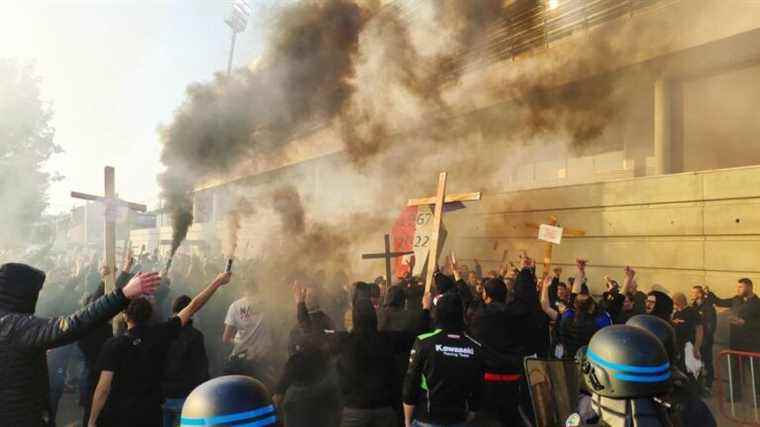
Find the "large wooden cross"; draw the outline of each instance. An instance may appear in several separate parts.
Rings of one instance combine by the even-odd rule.
[[[391,252],[390,238],[390,234],[385,234],[384,238],[385,240],[385,248],[384,253],[366,254],[362,254],[362,259],[385,259],[386,275],[386,282],[388,287],[392,286],[391,273],[391,259],[415,253],[413,251],[405,252]]]
[[[549,273],[551,267],[553,250],[554,243],[546,242],[543,264],[543,277],[546,277]],[[578,237],[585,236],[586,232],[584,230],[568,228],[563,227],[562,234],[563,237]],[[554,216],[550,216],[546,225],[557,226],[559,220]],[[540,229],[540,225],[532,223],[528,223],[525,225],[537,231]]]
[[[104,190],[105,196],[99,196],[71,191],[71,197],[84,200],[101,202],[105,204],[105,218],[104,239],[105,263],[108,268],[109,273],[103,278],[105,287],[105,292],[111,292],[115,287],[115,271],[116,264],[115,260],[116,250],[116,218],[117,208],[121,206],[125,206],[130,209],[140,212],[144,212],[148,209],[145,205],[123,201],[117,198],[115,190],[115,171],[113,167],[106,166],[104,172],[105,179]]]
[[[444,204],[447,203],[467,201],[479,201],[481,197],[481,192],[456,194],[446,195],[447,175],[446,171],[439,174],[436,196],[409,200],[406,206],[434,205],[433,229],[430,241],[430,250],[428,258],[425,286],[425,292],[429,293],[431,288],[439,251],[438,244],[443,215]]]

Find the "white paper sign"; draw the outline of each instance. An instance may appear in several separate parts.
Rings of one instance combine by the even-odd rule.
[[[562,239],[563,232],[563,228],[549,225],[547,224],[542,224],[539,228],[539,232],[538,239],[544,241],[549,242],[555,244],[560,244]]]

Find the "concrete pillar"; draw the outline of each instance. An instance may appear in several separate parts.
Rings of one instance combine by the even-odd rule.
[[[672,146],[671,123],[671,101],[670,84],[665,78],[659,78],[654,85],[654,108],[653,112],[654,118],[654,136],[655,174],[659,175],[671,173],[671,158]]]

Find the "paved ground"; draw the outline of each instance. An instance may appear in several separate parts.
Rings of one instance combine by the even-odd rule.
[[[61,400],[57,422],[57,427],[80,427],[81,415],[81,410],[77,403],[77,394],[65,394]],[[717,404],[717,398],[706,400],[716,418],[719,426],[734,427],[741,427],[742,424],[732,422],[720,415]]]

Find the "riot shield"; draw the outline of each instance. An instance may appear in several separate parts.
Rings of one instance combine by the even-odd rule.
[[[526,377],[535,416],[536,427],[552,427],[563,426],[566,419],[572,414],[576,412],[576,408],[579,390],[579,371],[576,362],[572,360],[540,359],[533,357],[527,357],[524,362]]]

